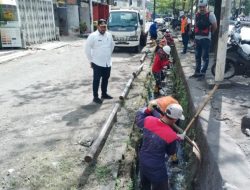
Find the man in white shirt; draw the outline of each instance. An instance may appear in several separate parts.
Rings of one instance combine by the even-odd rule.
[[[106,20],[102,19],[101,18],[98,22],[97,30],[89,35],[87,39],[86,45],[85,52],[93,70],[93,93],[94,99],[92,100],[96,103],[100,104],[102,103],[102,99],[112,99],[112,96],[108,95],[107,92],[108,80],[110,76],[111,68],[112,65],[111,56],[114,49],[114,42],[112,36],[109,32],[105,31],[107,30],[107,25]],[[98,93],[99,86],[100,80],[102,77],[101,88],[102,94],[101,99],[99,98]]]

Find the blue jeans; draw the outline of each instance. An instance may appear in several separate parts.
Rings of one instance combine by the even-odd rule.
[[[196,68],[195,73],[199,74],[197,73],[205,74],[209,63],[209,57],[210,43],[211,43],[209,39],[203,39],[197,40],[197,39],[195,40],[196,46],[195,54],[196,64]],[[203,59],[203,65],[201,64],[202,62]]]
[[[183,53],[186,53],[187,51],[188,44],[189,38],[189,37],[188,33],[182,33],[182,40],[184,48],[183,49]]]

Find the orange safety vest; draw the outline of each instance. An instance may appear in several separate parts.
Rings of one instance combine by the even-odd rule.
[[[181,33],[185,33],[185,30],[188,23],[187,18],[187,17],[183,18],[181,20]]]
[[[179,104],[178,101],[171,96],[166,96],[156,99],[157,103],[157,104],[162,111],[165,112],[167,107],[171,104],[176,103],[174,104]]]

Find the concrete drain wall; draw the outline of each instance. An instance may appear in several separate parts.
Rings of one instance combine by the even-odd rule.
[[[209,148],[206,138],[202,130],[202,125],[199,121],[197,119],[193,125],[193,130],[189,131],[188,135],[193,138],[198,145],[200,149],[201,153],[201,162],[197,162],[197,160],[193,158],[191,161],[193,175],[192,189],[197,190],[218,190],[223,189],[223,181],[219,171],[217,163],[215,162],[210,149]],[[172,52],[175,59],[178,73],[180,77],[181,77],[187,93],[187,99],[189,103],[188,108],[191,117],[195,115],[195,110],[194,103],[191,96],[187,82],[181,66],[179,57],[176,48],[174,48]]]

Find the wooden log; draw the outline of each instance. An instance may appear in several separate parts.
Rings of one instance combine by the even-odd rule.
[[[124,90],[123,91],[121,96],[119,96],[119,99],[123,101],[127,96],[131,87],[132,83],[134,79],[134,76],[132,76],[129,81],[128,81]]]
[[[144,64],[141,64],[138,68],[136,72],[133,72],[133,75],[135,79],[140,73],[143,69]]]
[[[111,130],[114,122],[116,121],[117,113],[121,105],[119,104],[121,103],[116,103],[111,113],[106,121],[102,127],[101,131],[91,147],[91,148],[85,157],[84,160],[89,163],[90,162],[96,157],[97,157],[99,152],[100,152],[103,147],[104,142],[105,142],[107,137]]]
[[[140,60],[141,63],[143,63],[147,55],[147,53],[144,53]]]

